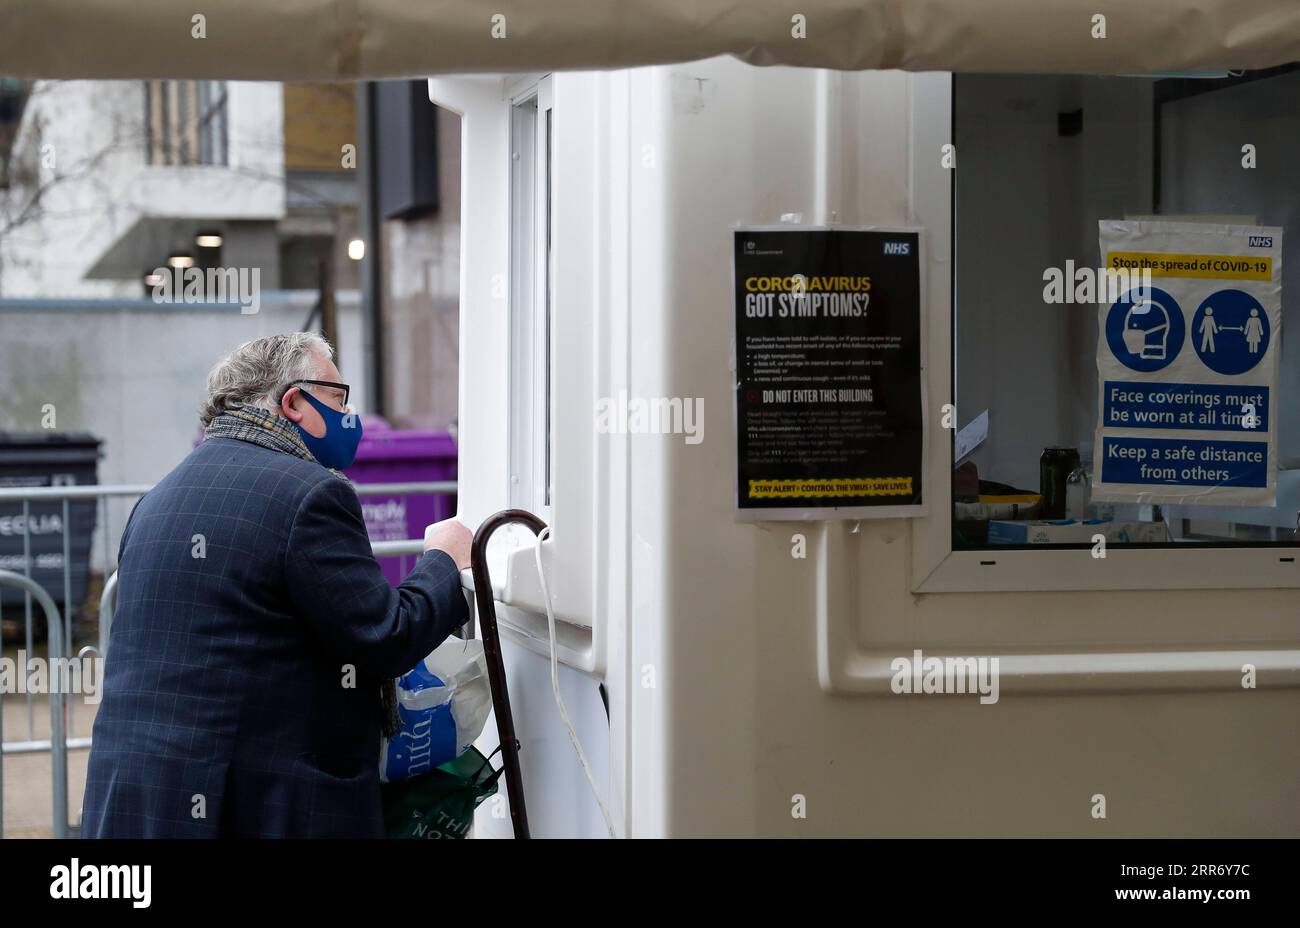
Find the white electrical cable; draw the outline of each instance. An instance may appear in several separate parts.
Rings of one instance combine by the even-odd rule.
[[[589,763],[572,724],[560,692],[558,680],[557,639],[555,620],[545,573],[542,565],[541,552],[542,543],[552,532],[548,525],[538,534],[535,549],[535,561],[547,616],[549,637],[551,676],[554,697],[562,720],[605,821],[610,837],[618,838],[612,817],[601,796]]]

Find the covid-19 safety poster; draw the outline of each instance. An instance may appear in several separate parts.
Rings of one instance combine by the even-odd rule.
[[[920,231],[914,228],[864,228],[757,227],[734,230],[734,337],[738,517],[743,519],[900,517],[924,514],[922,490],[923,437]]]
[[[1273,506],[1276,478],[1277,377],[1281,340],[1281,276],[1282,232],[1281,228],[1188,222],[1103,220],[1100,224],[1100,256],[1110,275],[1107,299],[1099,301],[1098,371],[1099,400],[1093,499],[1102,501],[1237,506]]]

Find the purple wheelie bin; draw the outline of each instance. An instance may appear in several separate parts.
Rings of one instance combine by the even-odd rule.
[[[448,432],[394,429],[382,417],[362,416],[363,434],[354,463],[344,473],[357,484],[442,481],[457,479],[457,451],[455,441]],[[370,537],[373,542],[423,538],[425,528],[428,524],[455,516],[456,495],[397,494],[377,496],[361,495],[360,501]],[[419,557],[418,553],[401,557],[379,558],[389,584],[398,585]]]

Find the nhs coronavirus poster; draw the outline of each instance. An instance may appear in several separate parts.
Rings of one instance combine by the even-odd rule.
[[[923,423],[920,229],[897,227],[744,227],[734,231],[734,302],[737,513],[740,519],[889,518],[923,515]]]
[[[1109,271],[1126,271],[1124,288],[1099,305],[1097,354],[1099,398],[1093,499],[1102,501],[1237,506],[1275,504],[1277,405],[1277,376],[1281,342],[1281,228],[1186,222],[1103,220],[1099,225],[1102,262]]]

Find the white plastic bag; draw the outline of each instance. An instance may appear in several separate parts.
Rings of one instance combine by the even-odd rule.
[[[450,637],[397,682],[397,699],[401,728],[395,736],[381,743],[380,776],[382,782],[400,781],[430,771],[464,753],[481,733],[491,708],[491,693],[482,641]]]

